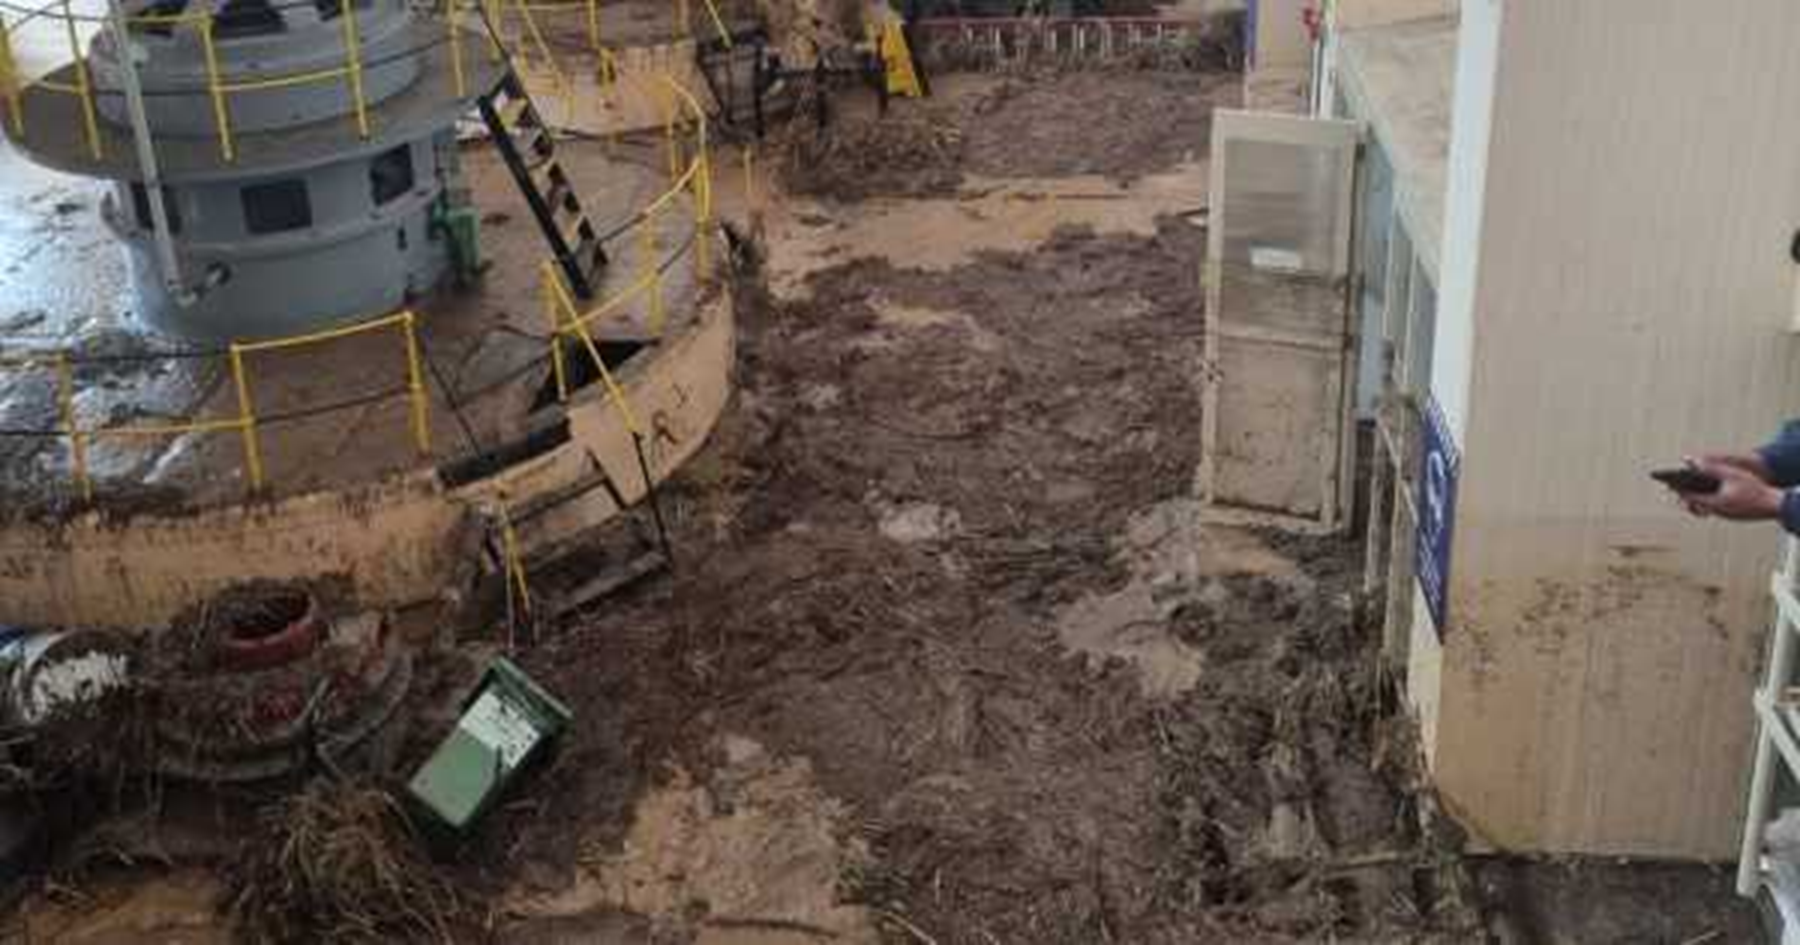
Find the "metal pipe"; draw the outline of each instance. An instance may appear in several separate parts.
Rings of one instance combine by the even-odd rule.
[[[92,76],[88,58],[83,55],[72,12],[68,0],[64,0],[62,5],[67,37],[75,65],[76,89],[82,108],[85,135],[93,158],[97,161],[103,157],[103,149],[99,131]]]
[[[119,0],[109,0],[110,26],[120,62],[119,75],[132,128],[135,149],[151,218],[153,239],[164,285],[178,305],[185,307],[193,304],[197,297],[186,285],[182,276],[179,258],[174,245],[166,202],[168,195],[162,184],[152,136],[126,14]]]

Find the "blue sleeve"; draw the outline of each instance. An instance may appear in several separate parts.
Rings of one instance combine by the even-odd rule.
[[[1779,512],[1779,521],[1784,530],[1793,535],[1800,537],[1800,489],[1789,489],[1784,493]]]
[[[1760,448],[1757,452],[1771,472],[1772,484],[1784,488],[1800,485],[1800,421],[1788,421],[1771,441]]]

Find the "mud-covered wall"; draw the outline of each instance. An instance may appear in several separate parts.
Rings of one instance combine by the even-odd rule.
[[[147,514],[115,521],[95,513],[61,524],[13,524],[0,529],[0,624],[150,629],[235,582],[258,577],[286,580],[341,576],[361,603],[371,606],[398,606],[436,598],[448,589],[471,550],[458,531],[475,525],[477,513],[499,501],[515,504],[574,481],[589,471],[589,455],[599,458],[630,503],[646,493],[629,432],[601,386],[582,390],[567,408],[572,440],[556,450],[458,490],[446,490],[433,469],[349,490],[210,509],[180,516]],[[728,398],[734,357],[734,324],[728,295],[717,296],[688,330],[621,379],[632,407],[651,433],[649,455],[654,477],[665,478],[701,446]],[[565,532],[599,523],[619,513],[601,490],[558,526]]]
[[[1773,525],[1739,526],[1687,518],[1645,472],[1696,451],[1750,448],[1800,409],[1800,340],[1788,332],[1794,297],[1793,232],[1800,215],[1800,134],[1789,89],[1800,83],[1800,5],[1780,0],[1714,5],[1672,0],[1586,0],[1580,3],[1466,4],[1464,58],[1475,48],[1491,68],[1491,128],[1475,127],[1459,86],[1434,390],[1462,441],[1464,459],[1431,759],[1441,793],[1481,837],[1519,850],[1725,859],[1735,855],[1752,731],[1751,695],[1772,609],[1767,590],[1779,533]],[[1706,70],[1670,70],[1674,60],[1713,62]]]

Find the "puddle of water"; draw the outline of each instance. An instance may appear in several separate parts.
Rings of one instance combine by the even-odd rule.
[[[1208,521],[1205,507],[1195,499],[1178,499],[1153,506],[1134,515],[1120,544],[1120,553],[1130,569],[1132,580],[1118,592],[1090,595],[1066,607],[1057,615],[1056,630],[1063,645],[1098,662],[1113,658],[1124,659],[1138,670],[1141,689],[1149,697],[1170,697],[1187,691],[1199,682],[1206,668],[1203,653],[1175,636],[1169,619],[1184,604],[1224,592],[1214,579],[1227,575],[1256,574],[1300,582],[1306,580],[1292,563],[1249,532]]]
[[[945,198],[868,200],[844,208],[796,198],[784,205],[770,223],[770,287],[785,299],[805,298],[807,276],[857,258],[881,258],[900,268],[944,271],[971,262],[978,252],[1026,252],[1045,242],[1061,226],[1086,226],[1101,234],[1155,235],[1157,216],[1200,210],[1208,203],[1206,165],[1196,162],[1125,184],[1100,176],[1010,180],[968,179],[959,194]]]
[[[8,143],[0,141],[0,274],[0,325],[25,324],[31,336],[66,337],[99,324],[122,324],[132,305],[124,253],[100,219],[101,198],[106,189],[102,182],[59,174],[30,163]]]

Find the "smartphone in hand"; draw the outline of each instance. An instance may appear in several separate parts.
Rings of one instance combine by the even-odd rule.
[[[1722,484],[1719,478],[1691,467],[1680,467],[1651,471],[1651,477],[1677,493],[1686,494],[1708,495],[1718,492]]]

